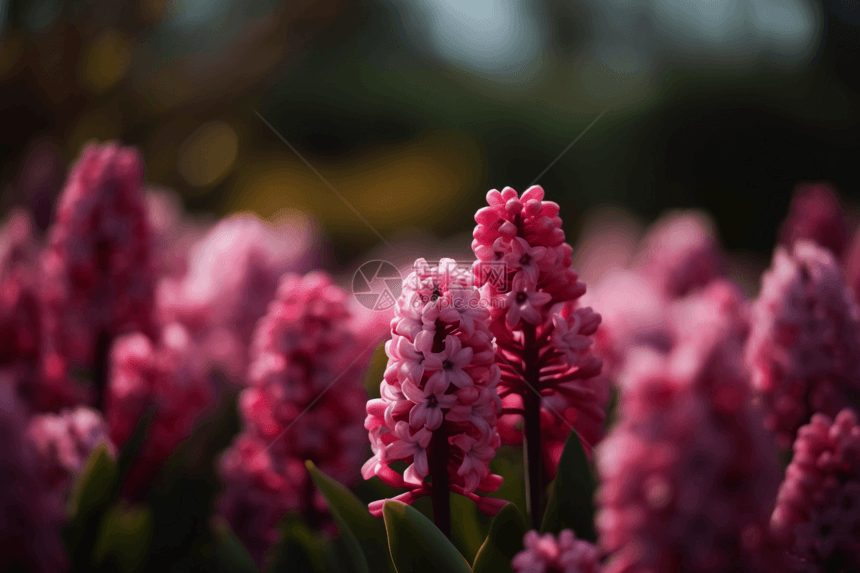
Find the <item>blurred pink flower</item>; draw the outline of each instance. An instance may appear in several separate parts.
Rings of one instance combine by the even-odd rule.
[[[571,267],[572,248],[566,243],[557,203],[543,201],[544,190],[534,185],[519,197],[516,191],[508,187],[501,192],[492,189],[487,195],[488,206],[477,211],[472,247],[478,259],[474,267],[483,300],[490,309],[491,331],[496,337],[498,350],[496,362],[502,372],[498,390],[506,412],[499,418],[499,433],[506,444],[520,444],[523,439],[520,425],[533,392],[539,392],[542,445],[547,476],[551,480],[555,474],[559,449],[573,427],[583,440],[587,452],[600,437],[609,394],[607,385],[596,378],[601,369],[601,361],[590,348],[601,317],[589,308],[581,308],[578,300],[587,290]]]
[[[599,552],[595,546],[588,542],[576,538],[572,530],[567,529],[560,532],[557,539],[551,534],[540,535],[534,530],[527,532],[523,538],[524,550],[518,553],[511,562],[511,568],[517,573],[599,573],[601,569],[599,561]]]
[[[39,295],[39,280],[37,265],[37,245],[30,216],[22,210],[13,210],[0,231],[0,367],[8,368],[15,373],[10,375],[17,386],[18,394],[32,411],[48,411],[88,401],[88,395],[84,388],[73,383],[67,375],[64,367],[53,371],[51,362],[44,362],[44,306]]]
[[[499,378],[499,369],[493,363],[492,335],[488,331],[486,310],[460,305],[469,298],[462,293],[476,290],[468,277],[439,271],[457,266],[452,259],[442,259],[436,267],[419,258],[405,281],[392,324],[392,338],[385,346],[389,361],[380,387],[382,398],[368,401],[365,427],[369,432],[373,455],[364,465],[361,473],[366,480],[376,475],[390,486],[410,488],[411,492],[393,498],[410,504],[420,496],[431,495],[431,485],[424,480],[429,476],[434,480],[447,479],[449,490],[475,500],[481,510],[494,514],[501,506],[477,496],[474,491],[494,492],[501,483],[501,477],[490,473],[489,464],[501,442],[496,429],[496,418],[501,405],[495,388]],[[403,476],[388,466],[397,460],[409,464]],[[370,504],[371,513],[380,517],[385,499]],[[402,328],[403,321],[415,321],[422,316],[421,328]],[[436,472],[447,472],[441,479]]]
[[[838,414],[834,420],[822,414],[814,414],[810,422],[799,430],[794,445],[794,456],[786,471],[785,478],[780,488],[771,524],[774,531],[787,540],[798,570],[819,572],[860,570],[860,424],[854,411],[846,409]]]
[[[695,317],[682,330],[681,342],[667,355],[643,348],[634,351],[626,366],[616,425],[597,449],[597,465],[600,481],[597,524],[603,549],[612,556],[603,569],[608,572],[685,571],[722,571],[735,568],[750,571],[782,571],[780,547],[769,538],[767,523],[779,480],[775,449],[760,424],[757,411],[751,406],[751,389],[740,359],[744,328],[740,293],[726,286],[716,285],[696,296],[682,315]]]
[[[248,377],[249,387],[242,392],[238,403],[245,431],[222,457],[221,471],[226,487],[221,504],[223,514],[244,539],[248,536],[269,540],[276,537],[275,522],[288,510],[300,511],[316,520],[325,509],[324,501],[314,490],[303,464],[309,459],[323,472],[349,487],[358,478],[364,439],[363,421],[365,397],[363,377],[373,352],[372,345],[360,346],[347,296],[324,272],[314,272],[304,276],[289,274],[284,276],[266,315],[258,323],[253,342]],[[247,515],[270,486],[253,485],[236,463],[254,463],[254,470],[266,484],[278,484],[276,495],[282,497],[272,510],[249,523]],[[250,458],[254,450],[259,452],[260,461]]]
[[[0,472],[0,570],[8,571],[17,570],[52,573],[64,571],[69,567],[61,542],[60,530],[63,524],[64,514],[58,510],[51,491],[42,487],[35,453],[27,439],[25,407],[15,398],[13,383],[4,371],[0,371]]]
[[[781,447],[789,448],[799,427],[808,421],[815,411],[832,417],[850,403],[851,396],[860,396],[860,319],[858,309],[845,285],[837,262],[830,252],[809,242],[802,241],[795,244],[793,252],[777,247],[772,266],[763,276],[761,292],[753,307],[752,330],[746,352],[753,383],[765,407],[765,424],[776,436]]]
[[[78,162],[71,171],[56,211],[56,215],[42,259],[43,296],[48,306],[47,327],[53,353],[69,365],[96,367],[96,348],[100,338],[111,338],[127,332],[141,331],[152,337],[155,329],[154,301],[155,273],[152,251],[152,231],[148,223],[144,198],[142,158],[137,150],[110,143],[101,146],[93,144],[85,147]]]
[[[174,323],[163,328],[157,345],[141,333],[134,333],[118,338],[112,349],[110,362],[111,372],[106,407],[111,438],[118,447],[123,446],[132,435],[137,424],[148,408],[154,407],[155,415],[146,440],[126,484],[127,492],[133,495],[146,485],[180,442],[189,437],[195,424],[214,399],[214,389],[202,355],[182,325]]]
[[[158,269],[158,277],[181,278],[188,270],[190,252],[194,245],[203,238],[213,224],[207,219],[197,217],[193,218],[186,215],[179,196],[167,190],[148,188],[146,194],[147,215],[154,237],[154,252]]]
[[[841,258],[850,241],[850,232],[844,216],[840,199],[833,186],[823,183],[800,183],[795,189],[787,216],[780,229],[780,242],[790,249],[799,241],[810,241],[831,252],[837,259]]]
[[[91,454],[98,446],[104,445],[112,456],[116,457],[116,449],[110,440],[108,427],[102,416],[98,411],[83,406],[72,410],[66,410],[58,414],[44,414],[33,417],[29,422],[27,430],[28,436],[37,454],[39,471],[44,487],[54,497],[57,512],[63,512],[70,491]]]
[[[187,274],[176,278],[167,277],[159,283],[158,306],[161,319],[165,323],[177,321],[185,325],[213,363],[225,371],[233,381],[243,383],[248,361],[249,346],[256,323],[264,314],[277,289],[281,275],[302,265],[312,249],[313,231],[310,221],[297,213],[297,219],[283,221],[275,227],[250,214],[237,214],[222,220],[194,245],[189,254]]]
[[[704,213],[677,211],[664,216],[651,226],[642,240],[633,267],[654,284],[656,289],[669,299],[681,297],[705,285],[713,279],[723,274],[724,262],[719,247],[716,229],[713,222]]]

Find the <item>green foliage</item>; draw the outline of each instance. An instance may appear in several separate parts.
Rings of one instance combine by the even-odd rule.
[[[359,572],[368,571],[381,572],[394,570],[386,546],[387,542],[384,523],[370,514],[366,506],[348,489],[341,484],[327,476],[314,466],[309,460],[306,464],[314,483],[325,499],[331,513],[338,525],[344,543],[351,556],[357,551],[360,555],[355,557],[354,568]]]
[[[271,566],[267,569],[268,573],[325,573],[331,571],[341,571],[340,564],[330,562],[335,557],[327,553],[330,549],[303,523],[298,519],[289,516],[279,524],[280,536],[278,544],[272,549],[273,556]]]
[[[384,504],[383,513],[391,555],[398,573],[468,573],[472,571],[470,566],[452,543],[429,519],[413,508],[400,502],[388,501]]]
[[[113,506],[102,521],[92,560],[98,565],[106,565],[112,570],[116,570],[122,573],[137,573],[143,571],[150,546],[153,529],[153,525],[151,511],[145,507],[129,507],[122,502]]]
[[[234,573],[259,573],[259,569],[252,558],[226,522],[222,519],[217,519],[213,525],[215,540],[215,561],[219,571]]]
[[[597,540],[594,525],[594,497],[596,485],[592,470],[577,433],[571,432],[567,440],[560,460],[551,498],[548,503],[541,528],[541,532],[551,532],[557,534],[563,529],[572,528],[577,537],[593,542]]]
[[[526,524],[525,519],[517,507],[511,503],[502,508],[491,523],[489,534],[477,554],[473,566],[473,573],[512,573],[510,563],[513,558],[522,548],[523,537],[526,531]]]
[[[368,395],[369,399],[376,399],[380,398],[380,384],[383,379],[383,375],[388,362],[388,358],[385,352],[385,343],[381,343],[374,351],[370,366],[365,376],[365,388]]]

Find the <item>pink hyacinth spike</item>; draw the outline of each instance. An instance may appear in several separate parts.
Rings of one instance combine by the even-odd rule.
[[[163,328],[157,345],[141,333],[134,333],[118,338],[111,352],[111,373],[106,406],[106,412],[112,441],[119,447],[123,446],[132,435],[138,422],[150,407],[156,411],[146,441],[126,483],[130,495],[137,493],[145,486],[179,443],[188,438],[196,422],[214,400],[214,389],[202,355],[186,330],[181,325],[174,323]]]
[[[626,364],[616,426],[597,448],[597,466],[600,479],[597,525],[603,550],[612,556],[603,568],[608,573],[667,571],[704,572],[733,570],[764,571],[783,570],[782,554],[768,534],[768,518],[779,480],[775,448],[760,425],[758,413],[750,405],[751,390],[739,357],[743,341],[743,321],[737,299],[726,286],[703,292],[682,314],[688,317],[682,340],[667,356],[645,348],[635,351]]]
[[[600,555],[598,549],[590,543],[576,538],[572,530],[567,529],[560,532],[558,538],[550,534],[539,535],[537,531],[532,530],[526,533],[523,540],[524,549],[514,557],[511,563],[511,568],[517,573],[600,573],[601,569],[599,559]]]
[[[58,414],[45,414],[33,417],[29,422],[27,431],[29,439],[37,454],[39,472],[46,491],[50,492],[55,501],[58,513],[63,511],[72,486],[79,476],[92,452],[98,447],[103,445],[111,456],[116,457],[116,449],[109,437],[108,427],[102,416],[98,411],[83,406],[72,410],[66,410]]]
[[[381,398],[368,401],[366,423],[374,455],[363,465],[362,474],[365,479],[376,476],[389,485],[411,490],[393,499],[409,503],[422,496],[434,497],[434,518],[439,523],[439,513],[447,510],[438,504],[441,490],[446,504],[449,490],[474,500],[481,510],[493,516],[505,502],[479,496],[475,492],[493,492],[501,485],[501,477],[490,473],[489,464],[501,442],[496,426],[496,419],[501,406],[496,390],[500,371],[494,363],[492,338],[487,325],[488,311],[482,306],[479,292],[471,284],[470,270],[463,271],[452,259],[442,259],[436,267],[419,258],[404,283],[391,326],[392,338],[384,345],[389,359],[380,388]],[[385,499],[370,504],[371,513],[380,517]],[[389,466],[398,460],[409,464],[402,475]]]
[[[860,394],[860,314],[845,284],[838,264],[830,252],[809,242],[798,242],[791,252],[777,247],[771,269],[763,275],[761,292],[753,307],[752,330],[746,352],[753,383],[765,408],[765,424],[775,435],[781,447],[789,448],[799,427],[808,421],[814,411],[833,417]]]
[[[544,200],[544,190],[534,185],[520,196],[511,188],[487,193],[488,206],[476,212],[472,246],[478,260],[475,264],[476,279],[490,312],[490,329],[496,338],[498,348],[496,362],[502,372],[498,390],[503,402],[504,414],[499,420],[499,432],[506,444],[541,441],[530,446],[532,451],[541,451],[545,477],[532,476],[529,483],[532,497],[540,497],[539,492],[555,474],[560,450],[572,429],[580,436],[587,453],[601,436],[609,394],[606,380],[597,378],[603,364],[590,347],[602,317],[578,301],[587,290],[572,268],[572,248],[566,243],[558,204]],[[541,510],[537,506],[531,516],[536,520]]]
[[[253,546],[255,558],[262,564],[266,551],[277,538],[276,522],[288,511],[301,511],[315,527],[325,525],[325,503],[315,491],[303,464],[309,459],[324,473],[349,486],[358,478],[365,432],[362,423],[366,398],[362,382],[373,353],[373,344],[366,344],[356,329],[347,294],[323,272],[313,272],[303,276],[288,274],[284,276],[266,315],[259,321],[253,340],[248,376],[249,386],[240,396],[239,406],[244,428],[243,433],[222,457],[220,469],[226,488],[220,502],[221,512],[242,540]]]
[[[837,259],[841,258],[847,247],[850,239],[850,232],[844,216],[840,199],[833,187],[826,183],[806,184],[797,185],[787,216],[780,229],[780,242],[790,248],[799,241],[810,241],[831,252]]]
[[[275,295],[281,277],[286,272],[303,266],[314,234],[311,222],[299,215],[276,226],[271,225],[251,214],[237,214],[224,219],[211,228],[190,250],[186,272],[182,277],[162,279],[158,288],[158,306],[161,321],[182,323],[201,346],[211,362],[236,382],[244,383],[249,356],[249,344],[257,322],[266,312],[269,303]]]
[[[795,570],[820,572],[860,570],[860,424],[854,411],[845,409],[832,419],[822,414],[814,414],[810,423],[800,428],[794,444],[794,456],[786,471],[785,478],[781,486],[771,523],[773,530],[788,542]]]
[[[648,231],[642,241],[634,266],[643,276],[647,277],[664,296],[671,299],[682,297],[701,287],[723,274],[724,261],[720,252],[715,225],[705,214],[694,212],[674,212],[657,221]]]
[[[106,353],[111,337],[133,331],[141,331],[152,337],[155,330],[154,302],[155,276],[152,249],[152,231],[149,225],[144,197],[142,158],[137,150],[111,144],[87,146],[71,172],[60,200],[42,262],[44,297],[48,307],[48,334],[55,357],[72,366],[99,367],[96,354]]]
[[[60,534],[64,516],[57,506],[55,497],[50,489],[43,487],[36,454],[27,438],[25,406],[19,402],[14,394],[14,386],[6,372],[0,370],[0,451],[0,473],[4,482],[0,488],[0,570],[7,571],[20,570],[53,573],[67,570],[68,560],[63,551]]]

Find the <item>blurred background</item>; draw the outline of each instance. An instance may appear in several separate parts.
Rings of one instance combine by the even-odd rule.
[[[46,228],[66,170],[86,141],[118,139],[141,148],[147,164],[147,185],[177,191],[189,211],[220,215],[249,209],[271,220],[295,208],[315,218],[329,247],[328,267],[340,268],[380,245],[379,237],[273,132],[281,134],[382,235],[393,242],[401,235],[448,238],[470,233],[487,189],[509,185],[522,191],[536,179],[561,206],[570,243],[575,241],[588,213],[598,204],[613,203],[647,223],[668,207],[704,207],[714,216],[726,248],[759,255],[765,265],[796,182],[828,180],[849,200],[858,196],[860,3],[852,0],[299,0],[282,3],[266,0],[144,0],[128,2],[37,0],[0,0],[0,215],[16,204],[32,208],[39,227]],[[599,116],[599,120],[557,161],[558,156]]]

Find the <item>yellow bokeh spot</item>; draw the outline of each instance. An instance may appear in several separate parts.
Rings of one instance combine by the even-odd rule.
[[[84,54],[80,63],[79,76],[80,82],[83,87],[94,93],[102,93],[117,83],[127,73],[132,57],[131,50],[128,39],[118,30],[109,29],[97,36],[89,48]]]
[[[483,160],[477,143],[457,132],[431,132],[404,144],[381,146],[336,159],[306,158],[331,186],[333,190],[286,147],[243,162],[234,187],[224,208],[228,211],[250,210],[270,219],[283,209],[300,209],[316,219],[333,235],[371,241],[377,240],[369,225],[385,235],[406,227],[429,227],[448,217],[475,190],[481,179]],[[353,207],[359,216],[346,203]]]
[[[190,186],[198,188],[207,188],[223,179],[230,171],[235,161],[238,150],[238,136],[234,128],[222,121],[212,121],[198,128],[185,142],[180,150],[177,168],[180,174]]]

